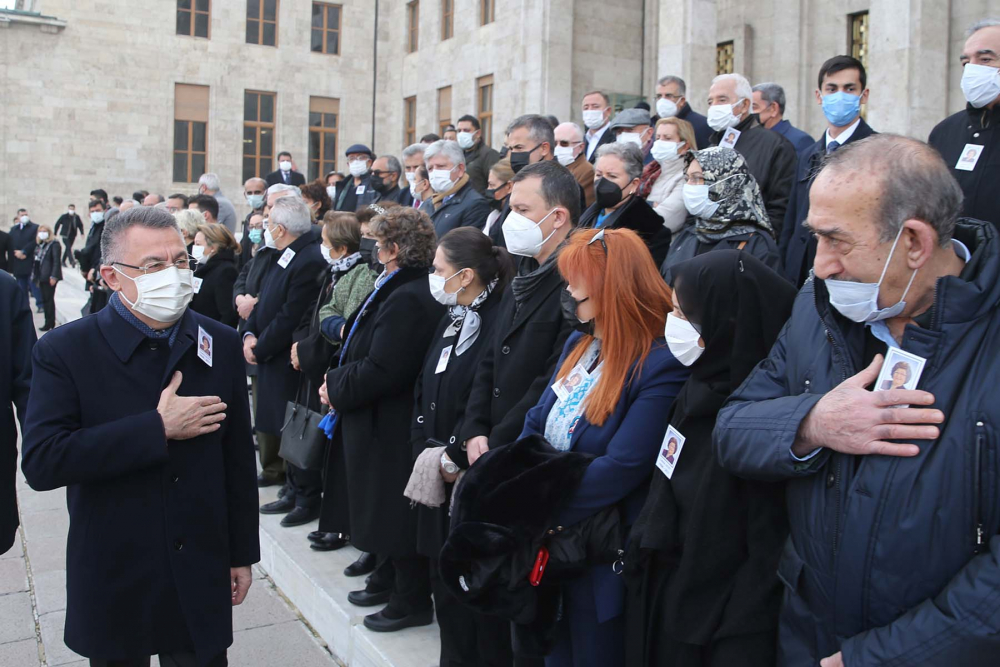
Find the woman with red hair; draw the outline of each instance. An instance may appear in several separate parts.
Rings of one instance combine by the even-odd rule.
[[[667,428],[670,405],[689,376],[689,369],[674,357],[663,338],[666,317],[671,308],[671,293],[659,275],[646,246],[635,232],[625,229],[585,229],[573,234],[559,255],[558,267],[568,286],[562,302],[568,320],[578,322],[578,331],[569,337],[550,388],[544,392],[538,404],[528,412],[522,437],[540,433],[556,450],[580,452],[594,456],[578,488],[567,497],[557,517],[563,527],[575,524],[610,506],[620,506],[627,526],[634,522],[643,504],[659,448]],[[606,565],[597,567],[564,588],[563,609],[554,650],[546,659],[546,667],[612,667],[624,664],[624,582]]]

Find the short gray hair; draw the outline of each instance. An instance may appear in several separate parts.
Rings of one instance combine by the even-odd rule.
[[[597,151],[595,161],[605,156],[615,156],[621,161],[630,180],[641,177],[643,169],[643,159],[642,150],[633,143],[623,143],[613,142],[600,147]]]
[[[275,202],[270,211],[269,220],[272,226],[279,225],[285,228],[292,236],[299,237],[309,232],[312,226],[310,211],[303,200],[297,197],[282,197]]]
[[[403,149],[402,153],[402,157],[404,161],[415,155],[419,155],[423,156],[428,145],[421,143],[416,143],[410,145]]]
[[[660,78],[657,84],[659,86],[663,86],[671,84],[677,84],[679,95],[686,96],[686,83],[682,78],[672,75],[667,75]]]
[[[558,125],[555,129],[563,128],[567,128],[572,129],[576,138],[576,141],[584,141],[584,133],[581,127],[577,123],[568,121],[562,123]]]
[[[174,218],[182,233],[194,237],[200,227],[207,222],[202,212],[196,209],[183,209],[173,214]]]
[[[1000,18],[984,18],[973,23],[966,31],[966,38],[970,37],[975,33],[985,28],[991,27],[1000,26]]]
[[[917,219],[930,224],[938,234],[940,245],[945,248],[950,241],[963,204],[963,192],[950,170],[937,151],[924,142],[900,135],[881,133],[846,145],[824,159],[821,171],[832,175],[865,173],[878,180],[878,208],[871,214],[880,228],[880,241],[885,242],[894,240],[906,219]]]
[[[713,86],[718,83],[731,80],[735,82],[735,94],[740,98],[752,101],[752,88],[748,80],[742,74],[736,73],[729,73],[716,76],[712,81]]]
[[[280,183],[269,186],[266,192],[265,199],[269,198],[273,195],[280,192],[292,192],[295,197],[301,198],[301,191],[299,187],[282,183]]]
[[[183,241],[176,221],[173,215],[166,211],[152,207],[137,206],[106,221],[101,239],[101,263],[106,266],[121,262],[124,254],[123,240],[128,229],[135,227],[142,227],[152,229],[172,229],[176,231]]]
[[[221,187],[219,177],[214,173],[205,173],[200,176],[198,183],[203,186],[212,193],[219,192]]]
[[[383,157],[386,159],[388,171],[398,174],[401,174],[403,170],[400,162],[395,156],[391,155],[385,155],[381,157]]]
[[[507,136],[517,129],[528,128],[528,137],[538,145],[542,143],[549,143],[550,149],[554,149],[555,143],[553,126],[545,116],[534,114],[526,114],[515,119],[508,127],[506,131]]]
[[[268,186],[265,179],[258,177],[253,177],[246,180],[244,186],[245,188],[249,184],[256,182],[259,182],[264,185],[265,192]]]
[[[778,103],[780,114],[784,115],[786,104],[786,96],[783,87],[776,83],[770,82],[754,85],[752,91],[761,93],[762,100],[768,103]]]
[[[465,160],[464,151],[456,141],[443,140],[439,140],[426,147],[424,154],[424,159],[425,163],[439,154],[441,154],[448,158],[454,167],[465,164]]]

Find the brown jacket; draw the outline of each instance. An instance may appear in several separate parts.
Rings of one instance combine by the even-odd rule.
[[[586,207],[590,207],[595,202],[594,181],[594,166],[587,161],[585,149],[567,168],[574,176],[583,190],[586,202]]]

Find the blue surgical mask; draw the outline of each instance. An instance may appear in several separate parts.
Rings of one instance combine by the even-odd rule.
[[[253,244],[259,244],[263,237],[263,230],[255,228],[249,230],[249,238]]]
[[[258,210],[262,208],[264,204],[264,194],[247,194],[246,198],[249,204],[253,210]]]
[[[847,318],[859,323],[879,321],[896,317],[906,308],[905,298],[918,270],[914,271],[906,288],[900,299],[895,305],[882,309],[878,308],[879,289],[903,230],[901,226],[887,259],[878,283],[866,283],[829,279],[824,281],[828,291],[830,304]]]
[[[822,106],[824,114],[830,123],[837,127],[843,127],[848,125],[859,115],[861,100],[860,96],[841,91],[822,96]]]

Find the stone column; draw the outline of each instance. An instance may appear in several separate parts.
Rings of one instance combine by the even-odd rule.
[[[716,23],[716,0],[681,0],[677,2],[661,2],[659,8],[658,53],[656,78],[666,75],[677,75],[684,79],[687,85],[687,98],[693,102],[691,106],[704,114],[707,93],[715,73]]]

